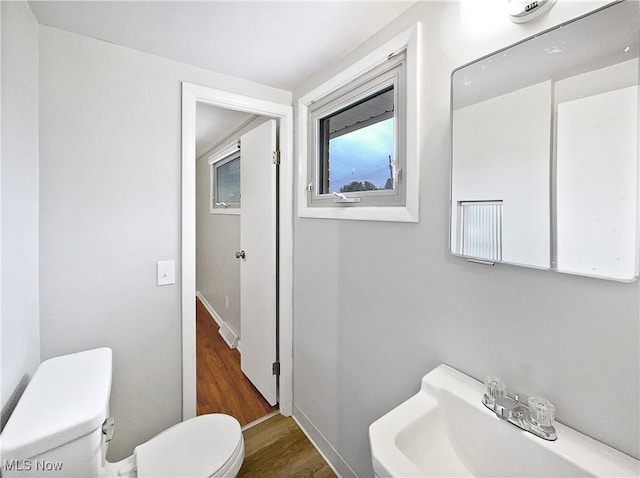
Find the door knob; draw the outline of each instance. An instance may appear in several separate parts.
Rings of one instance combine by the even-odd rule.
[[[240,258],[245,259],[245,252],[243,249],[242,251],[236,252],[235,253],[235,257],[239,259]]]

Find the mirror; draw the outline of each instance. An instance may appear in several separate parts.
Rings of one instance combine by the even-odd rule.
[[[456,69],[452,75],[452,134],[450,250],[453,255],[488,263],[500,262],[631,282],[638,278],[639,99],[640,2],[629,0],[613,4]]]

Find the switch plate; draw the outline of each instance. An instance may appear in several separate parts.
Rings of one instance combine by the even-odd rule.
[[[169,261],[157,261],[157,286],[175,284],[175,263],[174,259]]]

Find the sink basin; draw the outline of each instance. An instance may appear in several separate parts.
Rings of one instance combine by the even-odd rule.
[[[481,403],[485,385],[446,365],[441,365],[423,377],[419,392],[372,424],[369,431],[374,471],[377,477],[459,477],[466,476],[499,477],[640,477],[640,461],[603,444],[557,422],[555,426],[558,437],[556,441],[547,441],[522,430],[499,418]]]

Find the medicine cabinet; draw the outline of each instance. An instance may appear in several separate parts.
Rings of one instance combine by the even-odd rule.
[[[452,254],[477,261],[492,263],[499,262],[622,281],[632,281],[638,278],[639,220],[639,98],[640,2],[630,0],[616,3],[559,26],[459,68],[452,73],[452,132],[450,250]]]

